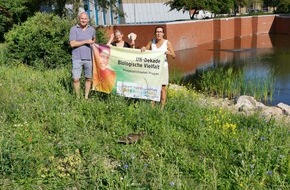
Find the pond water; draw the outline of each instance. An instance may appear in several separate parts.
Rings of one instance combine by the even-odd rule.
[[[269,105],[276,105],[281,102],[290,105],[290,35],[272,34],[263,34],[259,35],[256,35],[214,42],[200,45],[194,48],[175,52],[177,56],[175,60],[169,60],[170,72],[177,71],[182,73],[184,77],[191,78],[190,76],[194,76],[197,71],[201,70],[205,70],[208,68],[214,68],[218,66],[224,66],[228,64],[238,64],[244,68],[245,77],[249,80],[253,77],[261,76],[263,77],[273,75],[275,79],[273,99]]]

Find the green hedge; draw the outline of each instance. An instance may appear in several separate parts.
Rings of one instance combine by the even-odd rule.
[[[54,68],[71,62],[71,50],[68,43],[69,37],[69,30],[72,25],[70,21],[61,18],[57,16],[52,14],[42,13],[36,13],[36,15],[30,18],[25,22],[21,25],[14,26],[12,30],[8,32],[5,36],[7,51],[10,59],[16,59],[28,65],[38,67]]]

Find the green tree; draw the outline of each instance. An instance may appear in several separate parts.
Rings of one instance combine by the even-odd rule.
[[[277,7],[277,8],[276,12],[281,13],[290,13],[290,0],[281,0],[278,6]]]
[[[62,17],[66,16],[66,12],[65,5],[68,4],[73,4],[74,9],[73,12],[75,18],[78,13],[78,8],[80,7],[84,7],[85,0],[48,0],[47,3],[51,5],[56,5],[55,13],[59,16]],[[120,15],[120,16],[124,16],[124,14],[118,6],[117,8],[117,4],[118,0],[88,0],[88,2],[95,3],[99,6],[99,8],[106,10],[110,8],[111,8],[113,12]]]
[[[234,9],[235,11],[235,1],[233,0],[224,0],[222,1],[218,1],[212,2],[211,6],[209,6],[212,11],[218,14],[224,14],[228,13],[228,14],[232,12]]]
[[[241,8],[244,7],[249,7],[251,3],[252,0],[236,0],[235,3],[235,9]],[[239,11],[240,13],[240,10]]]
[[[204,9],[208,9],[207,4],[207,0],[172,0],[165,3],[165,4],[170,6],[171,7],[170,10],[174,10],[175,9],[179,11],[180,10],[187,10],[189,11],[189,15],[190,19],[193,19],[195,14],[197,14],[198,10]]]
[[[288,0],[264,0],[263,2],[264,6],[271,7],[273,7],[275,12],[285,13],[289,13],[290,11],[290,1]]]
[[[18,24],[23,22],[27,20],[28,17],[33,16],[35,12],[39,10],[40,2],[40,0],[8,0],[10,1],[4,0],[0,0],[0,41],[1,43],[4,39],[4,33],[5,33],[10,30],[13,25],[14,24]]]
[[[257,5],[265,6],[274,7],[276,11],[274,12],[289,13],[290,11],[290,0],[222,0],[224,1],[218,0],[171,0],[165,3],[165,4],[170,6],[171,10],[190,10],[188,11],[195,10],[194,15],[198,10],[203,9],[209,10],[211,11],[218,14],[227,13],[231,13],[233,10],[235,14],[237,10],[240,7],[253,8],[257,8]],[[194,16],[190,14],[190,16],[192,16],[193,17]]]
[[[215,13],[229,13],[232,8],[233,10],[234,6],[234,0],[226,0],[222,1],[216,0],[171,0],[164,4],[171,6],[170,7],[172,8],[169,10],[173,10],[175,9],[179,11],[180,10],[189,10],[190,12],[190,17],[193,18],[194,14],[196,14],[198,10],[203,10],[201,9],[209,10]]]
[[[0,5],[0,42],[3,41],[3,37],[5,32],[6,32],[12,27],[13,23],[12,17],[8,10],[3,6]]]
[[[276,7],[280,4],[281,0],[263,0],[263,4],[266,6],[271,7]]]
[[[196,9],[198,10],[206,8],[206,0],[172,0],[165,3],[165,4],[170,6],[171,8],[171,10],[173,10],[175,9],[179,11],[179,10],[183,9],[188,10],[192,9]]]
[[[14,24],[20,24],[27,20],[30,17],[40,10],[40,6],[42,5],[55,6],[54,13],[63,18],[67,16],[67,11],[65,7],[66,4],[73,4],[74,10],[73,17],[76,18],[78,11],[79,7],[84,7],[84,0],[0,0],[0,42],[3,42],[4,38],[4,34],[10,30]],[[106,10],[110,8],[112,9],[112,11],[120,16],[124,16],[124,14],[117,6],[117,0],[109,0],[111,1],[105,0],[88,0],[91,2],[96,2],[99,7]]]

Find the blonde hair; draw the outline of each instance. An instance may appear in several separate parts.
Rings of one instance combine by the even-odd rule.
[[[117,35],[115,34],[120,33],[122,35],[124,34],[119,30],[115,30],[114,34]]]

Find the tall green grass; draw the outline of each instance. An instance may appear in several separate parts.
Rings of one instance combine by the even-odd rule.
[[[7,55],[5,51],[6,51],[5,46],[5,44],[0,43],[0,65],[6,64],[5,63],[7,60],[6,55]]]
[[[183,72],[181,70],[174,68],[176,69],[172,69],[169,73],[169,80],[170,80],[169,82],[173,84],[177,84],[181,85],[182,84],[183,76]]]
[[[0,65],[0,181],[1,189],[211,189],[289,189],[290,177],[289,126],[284,126],[273,120],[267,121],[255,115],[246,117],[215,108],[199,106],[197,93],[191,90],[181,89],[177,91],[169,90],[167,105],[163,111],[157,107],[153,109],[149,101],[129,99],[113,95],[104,95],[96,92],[92,92],[88,101],[84,99],[75,99],[71,89],[70,67],[54,70],[37,71],[26,66],[6,66]],[[116,143],[119,137],[142,130],[146,132],[146,136],[135,144],[129,145],[123,145]]]
[[[272,70],[269,76],[256,76],[258,77],[253,76],[250,80],[245,78],[245,74],[243,69],[236,70],[232,67],[224,67],[222,68],[217,68],[203,72],[200,76],[200,78],[196,81],[200,87],[202,92],[212,96],[233,98],[242,95],[249,95],[260,101],[266,102],[270,102],[273,100],[274,86],[275,78]]]

